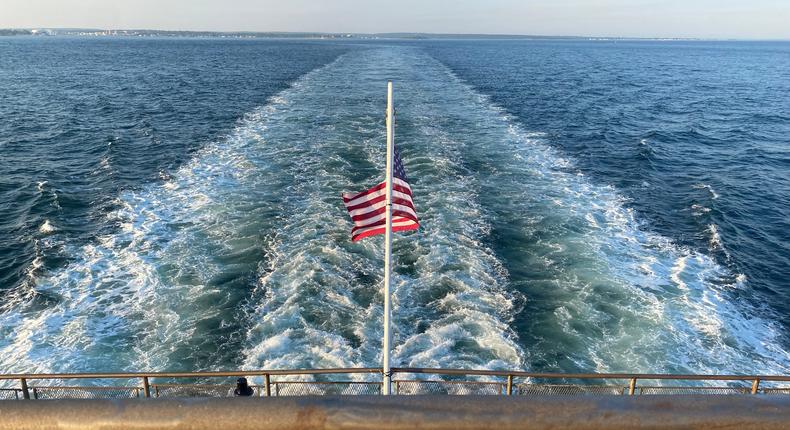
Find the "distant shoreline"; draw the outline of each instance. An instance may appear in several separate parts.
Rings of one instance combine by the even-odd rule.
[[[298,39],[345,39],[349,40],[394,39],[419,40],[463,39],[560,40],[619,41],[778,41],[787,41],[780,39],[732,39],[669,37],[618,37],[596,36],[555,36],[533,35],[495,34],[456,34],[434,33],[334,33],[308,32],[231,32],[209,31],[179,31],[135,29],[46,28],[30,28],[28,29],[0,29],[0,36],[70,36],[93,37],[155,37],[263,39],[283,38]]]

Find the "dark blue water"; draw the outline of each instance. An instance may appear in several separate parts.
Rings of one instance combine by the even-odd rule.
[[[745,274],[752,288],[761,291],[782,315],[790,314],[790,206],[790,44],[782,43],[619,42],[615,43],[565,42],[475,42],[432,43],[429,52],[482,92],[489,95],[528,128],[545,132],[548,140],[572,157],[579,168],[598,180],[615,186],[627,197],[649,228],[688,246],[711,254],[738,274]]]
[[[0,38],[0,364],[3,370],[217,369],[231,367],[373,366],[380,360],[380,239],[350,243],[350,226],[338,195],[373,183],[381,170],[385,80],[396,80],[398,136],[423,227],[396,240],[395,359],[401,365],[581,371],[705,372],[782,373],[790,367],[788,207],[790,188],[790,45],[783,43],[464,41],[383,42],[350,44],[326,41],[42,38]]]
[[[38,243],[40,226],[47,220],[62,234],[73,235],[76,240],[90,240],[103,225],[102,216],[112,209],[112,201],[121,190],[158,180],[190,157],[193,152],[234,127],[237,120],[303,74],[336,58],[346,48],[303,42],[254,42],[211,40],[59,39],[12,38],[0,39],[0,147],[3,155],[0,166],[0,284],[5,291],[21,285],[30,274],[30,265],[46,243]],[[53,258],[58,249],[49,249],[42,261],[49,267],[66,262],[67,257]]]
[[[487,94],[528,129],[546,133],[546,141],[574,159],[575,166],[601,183],[611,184],[628,199],[627,206],[634,209],[645,228],[659,233],[680,244],[711,256],[730,270],[726,276],[749,281],[736,295],[775,312],[786,331],[790,324],[790,265],[790,53],[790,43],[611,42],[472,42],[431,43],[428,51],[482,93]]]

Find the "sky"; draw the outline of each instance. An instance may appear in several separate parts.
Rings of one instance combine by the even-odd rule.
[[[790,0],[470,0],[146,0],[0,0],[0,28],[89,28],[230,31],[270,31],[360,33],[404,32],[514,34],[561,36],[678,37],[754,39],[790,39]]]

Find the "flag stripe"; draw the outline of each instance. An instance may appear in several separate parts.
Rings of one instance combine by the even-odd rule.
[[[367,199],[362,198],[353,200],[349,202],[345,203],[346,206],[349,211],[353,211],[366,208],[377,203],[385,201],[386,197],[386,193],[378,195],[373,194]],[[411,195],[399,192],[392,192],[393,202],[400,200],[406,202],[411,202]]]
[[[355,223],[355,227],[351,230],[359,228],[367,227],[379,224],[384,224],[386,220],[386,213],[382,213],[373,218],[356,222]],[[416,215],[412,212],[409,212],[398,210],[393,209],[393,218],[396,216],[406,219],[409,219],[415,222],[418,222]]]
[[[385,195],[386,192],[385,187],[385,182],[381,182],[375,186],[365,191],[355,194],[343,194],[344,202],[348,203],[350,201],[367,195],[378,191],[382,191]],[[408,183],[398,178],[394,178],[393,183],[393,189],[411,195],[411,189]]]
[[[385,201],[383,200],[368,207],[354,210],[349,210],[349,214],[350,214],[354,222],[370,218],[385,212]],[[393,199],[393,209],[397,209],[414,212],[414,216],[416,217],[416,212],[411,201],[400,199]]]
[[[368,224],[362,225],[358,225],[352,228],[352,233],[355,233],[361,230],[379,226],[385,226],[385,220],[383,219],[381,220],[377,220],[376,222],[372,222]],[[410,222],[414,223],[415,221],[409,216],[405,216],[399,215],[397,216],[393,216],[393,223],[398,222],[404,222],[402,223]]]
[[[361,239],[367,237],[380,234],[384,234],[386,229],[384,225],[365,228],[352,233],[352,241],[356,242]],[[419,224],[411,220],[402,220],[399,222],[393,222],[392,231],[395,232],[413,230],[418,229]]]
[[[345,205],[354,223],[352,230],[352,241],[357,241],[366,237],[385,233],[386,227],[386,181],[380,183],[365,191],[354,194],[343,194],[342,197]],[[392,186],[392,231],[400,231],[413,230],[419,228],[419,223],[412,197],[412,191],[410,185],[406,182],[405,173],[399,153],[396,148],[394,159]]]
[[[377,189],[378,185],[367,192],[350,198],[344,195],[344,204],[347,206],[357,206],[365,203],[380,197],[386,196],[386,189]],[[404,196],[411,196],[411,190],[407,188],[393,186],[393,196],[399,196],[403,198],[407,198]]]

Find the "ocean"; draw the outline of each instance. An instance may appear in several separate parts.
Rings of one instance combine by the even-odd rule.
[[[788,374],[790,363],[790,42],[747,42],[527,40],[379,40],[375,41],[149,38],[0,37],[0,372],[164,371],[377,366],[381,358],[382,237],[350,242],[351,223],[340,199],[341,192],[361,191],[381,180],[384,163],[386,80],[395,81],[396,137],[414,193],[421,229],[397,235],[394,244],[394,366],[511,369],[558,372],[603,372]]]

